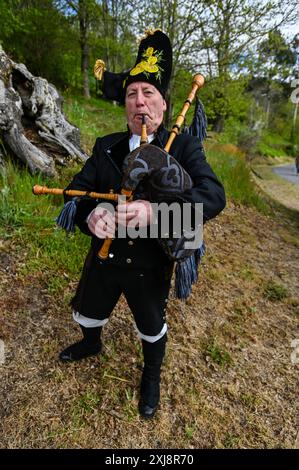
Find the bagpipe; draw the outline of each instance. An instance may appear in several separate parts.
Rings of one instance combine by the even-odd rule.
[[[179,134],[181,127],[184,123],[186,114],[199,88],[203,87],[204,79],[202,75],[196,74],[193,79],[192,88],[171,131],[164,150],[156,146],[147,143],[146,128],[145,120],[143,118],[140,146],[126,156],[123,165],[122,188],[120,194],[112,193],[102,193],[69,189],[51,188],[35,185],[32,190],[35,195],[46,194],[62,195],[74,198],[67,202],[56,220],[57,224],[68,232],[74,230],[76,210],[78,198],[87,197],[99,200],[107,200],[117,202],[120,195],[124,197],[126,202],[130,202],[137,193],[139,198],[153,202],[174,201],[187,190],[191,189],[193,184],[190,176],[178,162],[175,158],[168,153],[175,138]],[[203,243],[198,247],[190,249],[184,249],[185,242],[190,240],[190,234],[184,234],[178,237],[168,233],[168,237],[158,237],[158,242],[170,260],[176,262],[176,275],[175,288],[177,298],[186,299],[190,294],[192,285],[198,278],[198,265],[204,252],[204,247]],[[198,136],[202,142],[206,134],[206,118],[201,102],[197,99],[193,121],[188,130],[189,134]],[[106,238],[103,243],[98,255],[100,259],[105,260],[108,256],[112,238]]]

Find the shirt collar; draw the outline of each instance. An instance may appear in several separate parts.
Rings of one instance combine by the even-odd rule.
[[[129,140],[129,144],[130,152],[131,152],[140,146],[140,135],[132,134]],[[154,133],[147,136],[148,138],[148,143],[152,142],[154,140],[155,136],[155,134]]]

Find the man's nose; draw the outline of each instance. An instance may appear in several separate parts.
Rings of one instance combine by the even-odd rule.
[[[141,91],[138,91],[137,95],[136,93],[136,106],[138,106],[139,107],[144,105],[145,103],[145,101],[143,93]]]

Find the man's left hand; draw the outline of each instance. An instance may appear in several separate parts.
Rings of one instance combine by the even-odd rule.
[[[153,209],[150,202],[145,200],[138,200],[118,205],[116,209],[116,221],[120,224],[124,226],[138,227],[144,227],[152,223],[154,219],[154,214]]]

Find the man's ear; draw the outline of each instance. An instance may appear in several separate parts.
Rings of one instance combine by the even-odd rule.
[[[163,99],[163,112],[165,112],[167,108],[167,104],[165,99]]]

